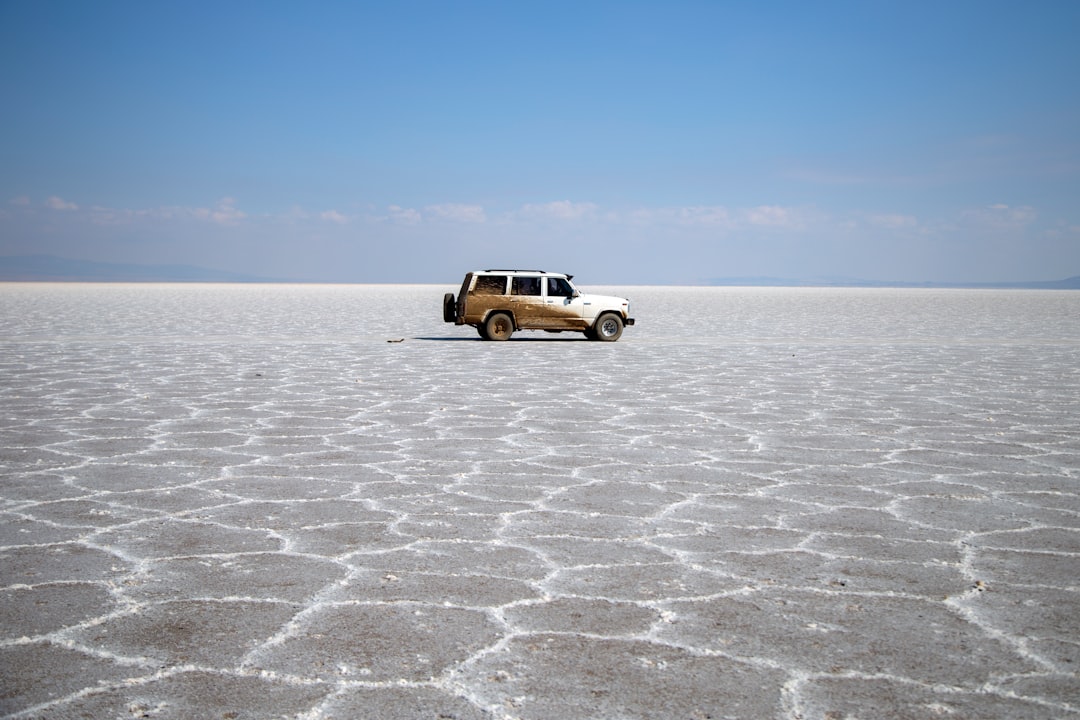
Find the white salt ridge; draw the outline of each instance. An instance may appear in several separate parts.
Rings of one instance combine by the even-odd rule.
[[[629,296],[638,322],[613,346],[532,332],[498,345],[440,321],[441,287],[0,285],[1,403],[0,604],[0,713],[7,717],[297,717],[615,718],[1080,717],[1080,430],[1080,292],[674,288],[591,288]]]

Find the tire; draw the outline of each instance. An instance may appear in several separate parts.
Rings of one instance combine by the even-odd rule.
[[[485,323],[484,328],[488,339],[495,341],[504,341],[509,339],[513,332],[514,328],[511,316],[503,312],[496,312],[489,316]]]
[[[455,321],[457,312],[456,308],[455,297],[453,293],[448,293],[444,295],[443,304],[443,318],[444,322],[450,323]]]
[[[624,325],[620,316],[613,313],[605,313],[599,317],[592,330],[592,335],[596,340],[604,342],[616,342],[622,334]]]
[[[486,327],[483,323],[479,325],[475,326],[477,331],[479,335],[482,340],[491,340],[487,334]]]

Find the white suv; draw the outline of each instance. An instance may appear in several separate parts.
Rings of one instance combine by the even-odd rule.
[[[474,326],[484,340],[507,340],[515,330],[544,330],[549,332],[578,331],[595,340],[613,342],[619,339],[625,326],[633,325],[635,320],[629,316],[629,301],[623,298],[580,293],[571,282],[572,275],[525,270],[486,270],[466,273],[457,299],[451,292],[444,295],[443,318],[445,322]]]

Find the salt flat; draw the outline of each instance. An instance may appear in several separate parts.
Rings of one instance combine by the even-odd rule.
[[[789,718],[1080,718],[1080,292],[1027,291],[696,288],[586,288],[628,295],[638,323],[612,345],[541,333],[521,333],[508,343],[482,343],[473,330],[441,323],[442,286],[132,285],[0,284],[0,669],[0,714],[21,718]]]

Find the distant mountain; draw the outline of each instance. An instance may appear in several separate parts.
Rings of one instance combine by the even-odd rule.
[[[22,256],[0,256],[0,281],[135,282],[219,282],[242,283],[267,282],[286,282],[286,280],[209,269],[187,265],[147,265],[108,263],[69,259],[48,255],[26,255]]]
[[[814,280],[797,280],[766,277],[717,278],[706,280],[707,284],[714,286],[775,287],[871,287],[894,288],[926,288],[987,289],[1080,289],[1080,275],[1061,280],[1053,281],[1015,281],[990,283],[937,282],[873,281],[845,278],[834,278]]]

